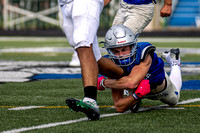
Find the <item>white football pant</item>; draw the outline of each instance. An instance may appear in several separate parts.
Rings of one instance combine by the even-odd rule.
[[[130,4],[127,3],[122,0],[120,3],[120,7],[113,21],[113,25],[123,24],[124,25],[128,27],[136,34],[141,33],[144,29],[151,21],[153,17],[154,13],[154,5],[153,3],[147,4],[138,5]]]
[[[70,45],[76,49],[80,47],[90,47],[92,43],[93,44],[92,46],[95,57],[97,61],[101,58],[101,53],[98,44],[97,36],[97,32],[99,25],[100,14],[102,10],[104,5],[103,0],[72,0],[74,1],[69,0],[72,2],[62,5],[61,4],[61,8],[63,19],[63,31],[64,31]]]

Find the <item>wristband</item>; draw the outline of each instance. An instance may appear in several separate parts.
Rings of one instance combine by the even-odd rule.
[[[133,93],[132,96],[136,101],[140,99],[140,97],[135,93]]]
[[[105,79],[102,79],[101,82],[101,86],[106,89],[107,89],[104,85],[103,83]]]

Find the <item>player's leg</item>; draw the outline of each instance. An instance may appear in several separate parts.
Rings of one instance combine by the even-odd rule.
[[[181,71],[180,64],[181,66],[180,59],[180,52],[178,48],[176,49],[172,49],[169,51],[165,51],[165,52],[161,54],[161,57],[165,59],[170,65],[171,69],[170,74],[170,76],[166,75],[167,83],[167,88],[169,88],[169,95],[167,99],[163,101],[169,102],[168,104],[172,105],[177,104],[178,101],[180,97],[180,92],[182,85],[182,80]]]
[[[78,100],[73,98],[69,98],[66,100],[66,104],[73,110],[76,111],[80,111],[84,113],[88,116],[89,119],[94,120],[99,119],[99,109],[97,105],[95,100],[86,98],[85,97],[83,102],[83,100]],[[76,46],[75,42],[74,44],[73,35],[74,31],[73,22],[71,18],[72,8],[73,2],[72,2],[67,5],[62,6],[62,13],[64,17],[63,18],[63,31],[64,31],[69,42],[72,47]],[[94,91],[94,95],[92,91],[91,94],[96,97],[96,93],[95,89],[93,89],[91,90]]]
[[[180,96],[180,94],[173,83],[171,81],[168,75],[167,74],[166,72],[165,75],[165,80],[164,80],[162,85],[158,86],[159,87],[155,89],[159,91],[158,92],[156,91],[153,93],[149,94],[143,97],[146,98],[153,100],[159,100],[166,104],[171,105],[176,105],[178,103]]]
[[[75,50],[72,56],[70,63],[69,61],[69,66],[74,67],[79,67],[80,66],[80,62],[76,51]]]
[[[71,16],[66,17],[66,11],[64,9],[68,8],[66,6],[65,4],[65,8],[61,6],[63,10],[62,12],[61,13],[61,8],[59,8],[59,17],[60,27],[61,27],[65,34],[70,34],[65,36],[68,36],[73,35],[72,32],[73,34],[73,29],[72,27],[73,23],[71,18],[69,17]],[[71,61],[69,62],[69,66],[76,67],[80,66],[80,62],[78,58],[77,52],[75,50],[74,53],[73,53]],[[65,19],[63,24],[63,17],[64,15],[64,19]],[[73,39],[73,37],[70,38]],[[69,9],[69,6],[68,7]],[[69,11],[68,12],[69,14]]]
[[[179,93],[182,86],[182,80],[181,71],[180,64],[181,66],[180,57],[180,50],[178,49],[172,49],[169,51],[165,51],[165,52],[161,54],[161,57],[165,59],[170,65],[170,69],[171,69],[169,78],[176,87],[176,88],[178,91]]]
[[[99,119],[100,114],[99,113],[99,107],[98,107],[96,102],[97,96],[97,87],[98,67],[97,62],[101,56],[100,51],[96,57],[93,51],[93,44],[92,44],[96,36],[97,31],[99,24],[100,13],[103,7],[103,0],[101,1],[85,0],[86,1],[79,0],[75,0],[77,1],[74,1],[73,11],[73,15],[72,15],[74,27],[73,39],[75,43],[74,48],[75,46],[76,52],[77,51],[81,66],[82,77],[84,89],[85,98],[81,101],[76,99],[67,99],[66,102],[69,107],[74,110],[84,112],[88,117],[90,119],[94,120]]]
[[[64,4],[61,8],[63,18],[62,16],[62,19],[63,23],[62,21],[62,28],[66,36],[69,43],[73,48],[75,44],[73,40],[74,27],[73,26],[73,21],[71,17],[73,2],[70,3],[65,5]]]
[[[97,86],[97,82],[95,81],[97,81],[98,73],[98,68],[95,57],[93,53],[92,46],[90,47],[81,47],[76,49],[79,57],[81,66],[81,70],[83,81],[83,83],[84,87],[91,86]]]
[[[180,93],[177,89],[175,85],[174,85],[170,79],[167,74],[165,74],[166,76],[165,75],[166,79],[166,83],[167,85],[165,90],[159,94],[158,95],[158,99],[164,103],[168,104],[169,105],[176,105],[178,102],[180,97]]]
[[[78,56],[80,60],[82,72],[83,79],[83,83],[84,87],[89,86],[97,86],[97,82],[98,70],[97,61],[101,58],[101,54],[99,49],[98,44],[92,44],[96,38],[97,30],[99,26],[99,22],[100,14],[103,8],[103,0],[98,1],[90,0],[86,0],[84,1],[80,0],[76,0],[75,2],[74,0],[73,14],[72,16],[74,24],[74,34],[73,38],[76,45],[74,46],[78,54]]]
[[[125,21],[124,24],[124,25],[128,27],[136,34],[141,33],[144,29],[151,21],[153,17],[154,13],[154,5],[153,3],[140,5],[136,5],[128,4],[124,2],[127,7],[128,8],[129,8],[126,12],[127,16]]]
[[[169,77],[172,82],[176,87],[176,89],[180,92],[182,85],[182,80],[181,71],[180,64],[181,66],[180,57],[180,53],[179,49],[171,49],[170,54],[171,54],[170,57],[177,63],[172,63],[171,66],[171,70],[170,75]]]
[[[120,2],[120,7],[117,12],[113,20],[112,26],[113,25],[124,24],[126,15],[123,10],[124,10],[124,9],[121,4]]]

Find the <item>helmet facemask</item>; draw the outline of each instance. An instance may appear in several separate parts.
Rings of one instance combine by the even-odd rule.
[[[137,43],[133,44],[130,45],[131,49],[130,53],[125,55],[119,55],[119,56],[114,54],[112,51],[112,47],[111,49],[107,49],[109,58],[116,64],[119,66],[128,66],[132,64],[135,60],[136,56],[136,51]]]

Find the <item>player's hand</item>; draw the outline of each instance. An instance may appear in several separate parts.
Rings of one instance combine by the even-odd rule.
[[[98,79],[97,89],[101,91],[105,90],[106,89],[104,85],[103,84],[104,79],[105,81],[105,77],[104,76],[100,76]]]
[[[144,96],[148,94],[150,91],[150,87],[149,80],[142,80],[138,86],[136,90],[132,95],[135,100],[139,100],[140,99]]]
[[[163,17],[169,17],[171,15],[172,11],[172,5],[168,4],[164,4],[164,5],[160,11],[160,16]]]

